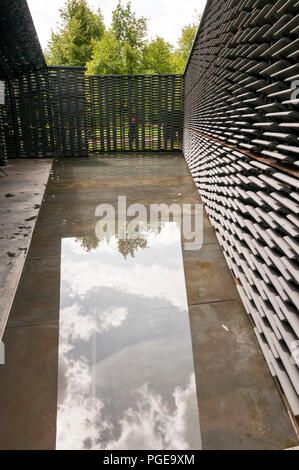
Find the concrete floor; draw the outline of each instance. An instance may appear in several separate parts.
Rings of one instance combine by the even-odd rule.
[[[0,174],[0,282],[0,296],[1,300],[0,323],[0,341],[2,337],[15,292],[25,260],[38,213],[40,208],[51,167],[53,161],[47,160],[33,160],[9,160],[8,164]]]
[[[84,237],[86,242],[92,244],[96,221],[94,215],[96,205],[106,202],[117,206],[117,195],[126,195],[128,205],[136,201],[147,206],[151,203],[200,203],[200,199],[185,161],[182,156],[125,156],[104,158],[64,159],[55,162],[32,238],[31,244],[13,305],[4,338],[7,362],[5,366],[0,366],[0,449],[55,449],[56,431],[59,316],[61,237]],[[204,240],[201,250],[186,251],[182,246],[190,320],[202,440],[204,449],[281,449],[294,446],[298,441],[278,391],[265,362],[208,218],[204,213]]]

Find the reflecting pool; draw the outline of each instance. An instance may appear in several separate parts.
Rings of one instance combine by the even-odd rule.
[[[58,404],[56,449],[106,449],[110,450],[153,449],[201,449],[201,443],[193,359],[179,226],[172,221],[162,225],[155,231],[148,229],[141,239],[118,239],[113,236],[99,241],[83,238],[63,238],[61,244],[61,287],[59,343]]]

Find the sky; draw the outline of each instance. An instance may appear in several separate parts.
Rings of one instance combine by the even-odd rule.
[[[131,0],[132,6],[138,16],[144,16],[149,19],[148,26],[149,38],[154,38],[158,35],[175,45],[183,27],[193,21],[195,15],[195,11],[203,12],[207,0]],[[50,38],[51,30],[56,28],[59,21],[59,9],[65,4],[65,0],[27,0],[40,41],[43,49],[45,49]],[[117,3],[117,0],[88,0],[90,7],[95,11],[100,7],[104,17],[106,25],[110,25],[111,19],[111,14]]]

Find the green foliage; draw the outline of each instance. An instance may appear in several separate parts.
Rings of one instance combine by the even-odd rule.
[[[122,54],[122,49],[121,44],[117,40],[114,35],[111,31],[105,31],[101,40],[99,41],[94,41],[92,44],[92,57],[90,61],[86,63],[87,70],[87,74],[97,75],[102,74],[111,75],[124,73],[124,66]]]
[[[145,46],[143,52],[142,69],[143,73],[148,74],[163,74],[176,73],[176,66],[173,55],[172,48],[171,44],[167,42],[161,37],[156,37],[156,39],[151,41],[149,44]]]
[[[185,69],[186,64],[186,60],[185,60],[183,55],[178,51],[176,49],[172,55],[172,59],[171,57],[172,63],[172,68],[173,72],[171,73],[182,74],[183,74]]]
[[[196,18],[194,22],[186,26],[182,29],[181,35],[178,41],[178,48],[176,52],[178,58],[177,67],[178,73],[183,73],[190,54],[191,50],[198,28],[201,18],[201,14],[196,13]]]
[[[126,43],[133,48],[141,48],[144,46],[147,33],[147,24],[148,20],[143,17],[137,18],[135,12],[132,11],[131,2],[129,1],[125,7],[122,4],[120,0],[112,14],[112,24],[111,28],[117,40],[124,46]]]
[[[45,54],[48,65],[62,65],[85,66],[86,62],[90,60],[92,51],[92,40],[101,39],[105,30],[104,20],[100,11],[93,13],[87,4],[86,0],[67,0],[65,8],[60,9],[60,13],[62,24],[58,32],[52,32],[50,40]]]
[[[113,11],[111,28],[105,33],[100,41],[94,41],[92,45],[92,58],[87,64],[87,73],[106,74],[128,74],[141,73],[143,52],[147,30],[147,21],[144,17],[138,18],[132,10],[130,1],[124,7],[119,0],[115,10]]]
[[[190,53],[200,18],[198,14],[195,22],[190,24],[183,28],[176,50],[160,36],[150,41],[146,41],[148,21],[145,17],[137,17],[132,8],[130,1],[125,5],[119,0],[115,9],[112,14],[112,23],[110,29],[106,30],[100,10],[96,13],[92,12],[88,6],[87,0],[67,0],[64,8],[60,10],[62,24],[58,32],[52,32],[45,55],[49,65],[63,65],[86,66],[88,74],[162,74],[183,73]]]
[[[127,43],[121,44],[116,38],[112,30],[107,30],[100,41],[94,41],[91,61],[87,62],[86,66],[87,68],[87,74],[106,74],[110,75],[139,73],[142,53],[138,49],[134,48]]]
[[[194,24],[190,24],[182,29],[181,37],[179,38],[178,43],[179,47],[178,48],[178,52],[181,54],[184,61],[187,62],[193,43],[197,30],[198,26]]]
[[[142,49],[136,48],[135,48],[126,42],[125,42],[122,50],[122,54],[124,63],[124,73],[127,74],[132,74],[141,73],[141,71]]]

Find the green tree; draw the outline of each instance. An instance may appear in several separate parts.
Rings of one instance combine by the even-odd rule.
[[[186,64],[186,62],[182,54],[175,50],[171,58],[171,73],[178,74],[182,74],[184,71]]]
[[[111,75],[124,74],[125,66],[122,54],[122,48],[120,43],[115,37],[112,31],[105,31],[104,35],[100,41],[93,41],[92,46],[92,57],[90,61],[86,63],[87,70],[87,74],[95,75],[102,74]]]
[[[196,33],[200,17],[197,12],[196,20],[183,28],[176,49],[162,38],[158,37],[150,42],[146,41],[148,20],[144,17],[137,17],[131,6],[131,2],[124,4],[119,0],[112,14],[112,21],[110,29],[106,30],[101,12],[94,13],[88,6],[87,0],[67,0],[64,8],[60,9],[61,25],[57,32],[52,31],[51,37],[46,50],[46,58],[49,65],[87,66],[87,74],[136,74],[140,73],[157,74],[183,73]]]
[[[181,35],[178,41],[178,51],[182,56],[185,61],[187,61],[192,47],[195,36],[197,31],[198,25],[193,24],[189,24],[191,25],[188,25],[182,29]]]
[[[131,2],[129,1],[124,7],[120,0],[112,14],[112,31],[114,32],[116,39],[120,41],[124,45],[126,43],[133,48],[142,48],[145,43],[147,32],[147,24],[148,20],[144,17],[137,18],[135,12],[132,11]]]
[[[198,28],[202,15],[196,12],[196,20],[192,23],[186,26],[182,29],[181,35],[178,41],[178,47],[176,51],[177,61],[178,73],[183,73],[191,51],[192,47]]]
[[[57,33],[52,31],[51,38],[48,44],[45,54],[48,65],[60,65],[85,66],[86,62],[91,59],[92,49],[92,41],[101,39],[105,30],[105,26],[101,12],[94,13],[88,6],[86,0],[68,0],[64,8],[60,9],[61,25]]]
[[[176,72],[176,65],[173,54],[172,49],[172,45],[160,37],[156,37],[156,39],[151,41],[149,44],[145,46],[143,52],[142,65],[142,69],[143,73],[148,74],[167,74]]]
[[[103,34],[102,40],[93,42],[92,57],[90,61],[86,63],[87,74],[106,74],[110,75],[127,74],[140,73],[141,63],[142,51],[135,49],[127,43],[121,44],[121,42],[117,40],[114,34],[110,29]]]
[[[92,55],[91,59],[87,64],[87,73],[92,74],[135,74],[141,72],[143,51],[146,42],[147,24],[147,19],[142,17],[137,18],[131,7],[130,1],[125,6],[119,1],[112,15],[112,23],[111,27],[103,36],[101,40],[93,41],[92,46]]]

